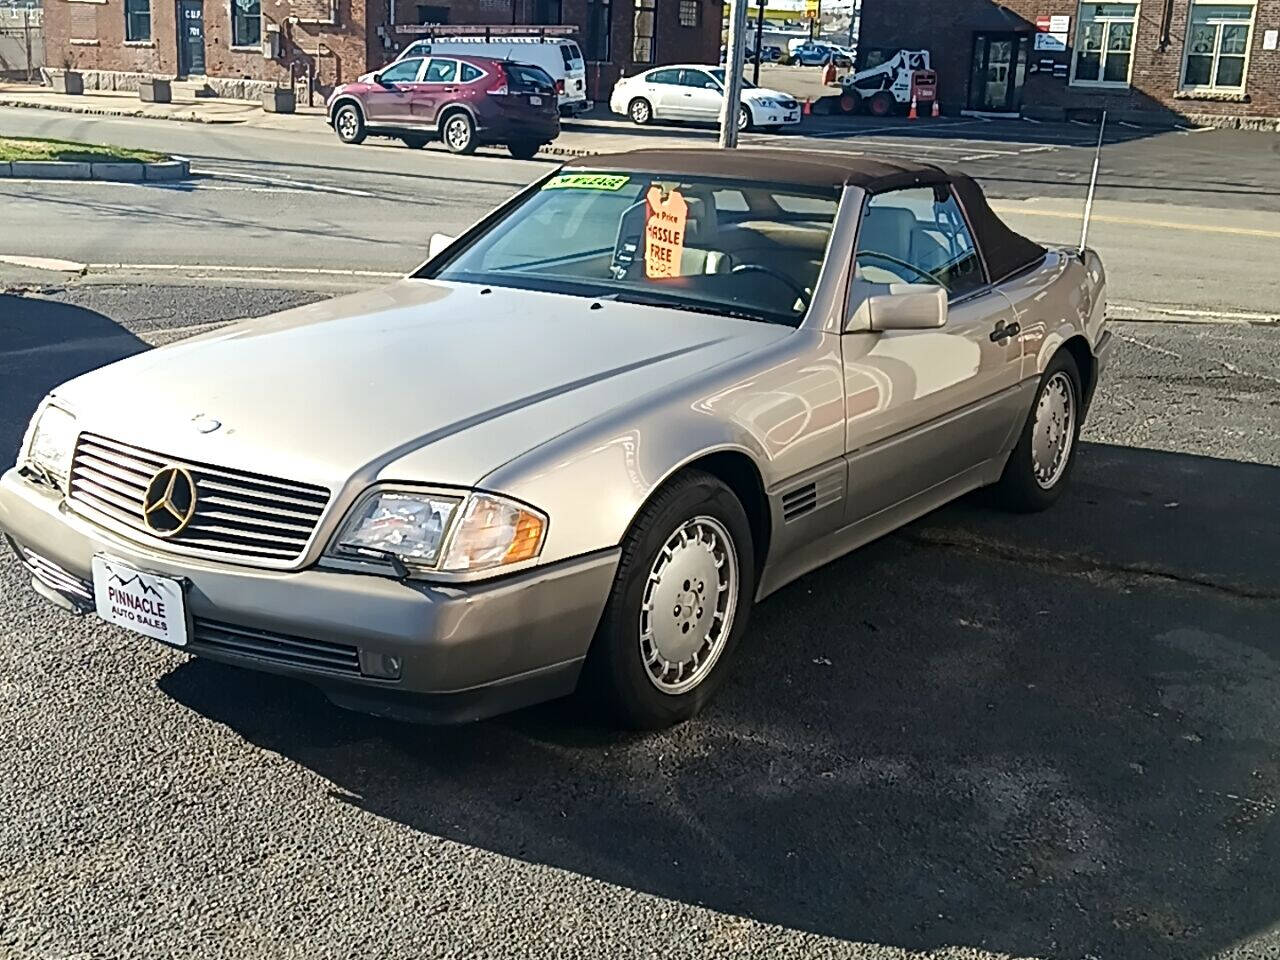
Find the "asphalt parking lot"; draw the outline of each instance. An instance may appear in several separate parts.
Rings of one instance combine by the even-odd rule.
[[[1276,957],[1280,943],[1280,517],[1280,349],[1273,326],[1118,323],[1119,351],[1096,401],[1071,491],[1053,511],[1033,518],[1002,515],[970,497],[795,583],[758,608],[742,657],[714,710],[662,736],[617,735],[562,702],[463,729],[424,729],[342,713],[304,685],[195,660],[88,619],[74,619],[38,600],[9,559],[0,564],[0,810],[0,956],[895,957],[933,949],[947,956]],[[0,461],[8,462],[29,411],[44,390],[71,374],[230,317],[268,312],[315,295],[270,289],[70,285],[41,298],[0,294]]]

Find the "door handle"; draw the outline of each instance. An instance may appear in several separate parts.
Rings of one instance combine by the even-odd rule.
[[[1003,320],[997,322],[993,330],[990,335],[990,340],[995,343],[1000,343],[1020,333],[1020,325],[1017,321],[1007,324]]]
[[[447,86],[443,88],[443,92],[448,93],[452,93],[456,92],[457,88],[451,86]]]

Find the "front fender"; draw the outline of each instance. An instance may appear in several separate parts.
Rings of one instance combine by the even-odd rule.
[[[477,485],[538,506],[551,518],[541,560],[546,564],[619,544],[645,501],[675,473],[704,456],[729,451],[745,455],[756,467],[767,492],[791,477],[843,455],[844,413],[838,338],[816,332],[799,332],[763,351],[731,363],[704,378],[693,378],[587,422],[548,441],[492,472]]]

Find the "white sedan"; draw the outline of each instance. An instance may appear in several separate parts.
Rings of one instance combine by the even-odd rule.
[[[724,94],[725,69],[721,67],[698,65],[672,65],[655,68],[635,76],[622,78],[613,89],[610,99],[611,110],[617,114],[630,117],[635,124],[644,125],[656,119],[699,121],[714,123],[718,121]],[[797,99],[789,94],[756,86],[744,78],[738,124],[740,131],[755,128],[777,128],[800,123],[801,107]]]

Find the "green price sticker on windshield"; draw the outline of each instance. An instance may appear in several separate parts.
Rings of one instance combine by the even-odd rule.
[[[571,188],[606,191],[618,191],[629,182],[629,176],[586,174],[565,174],[554,177],[545,184],[543,189]]]

